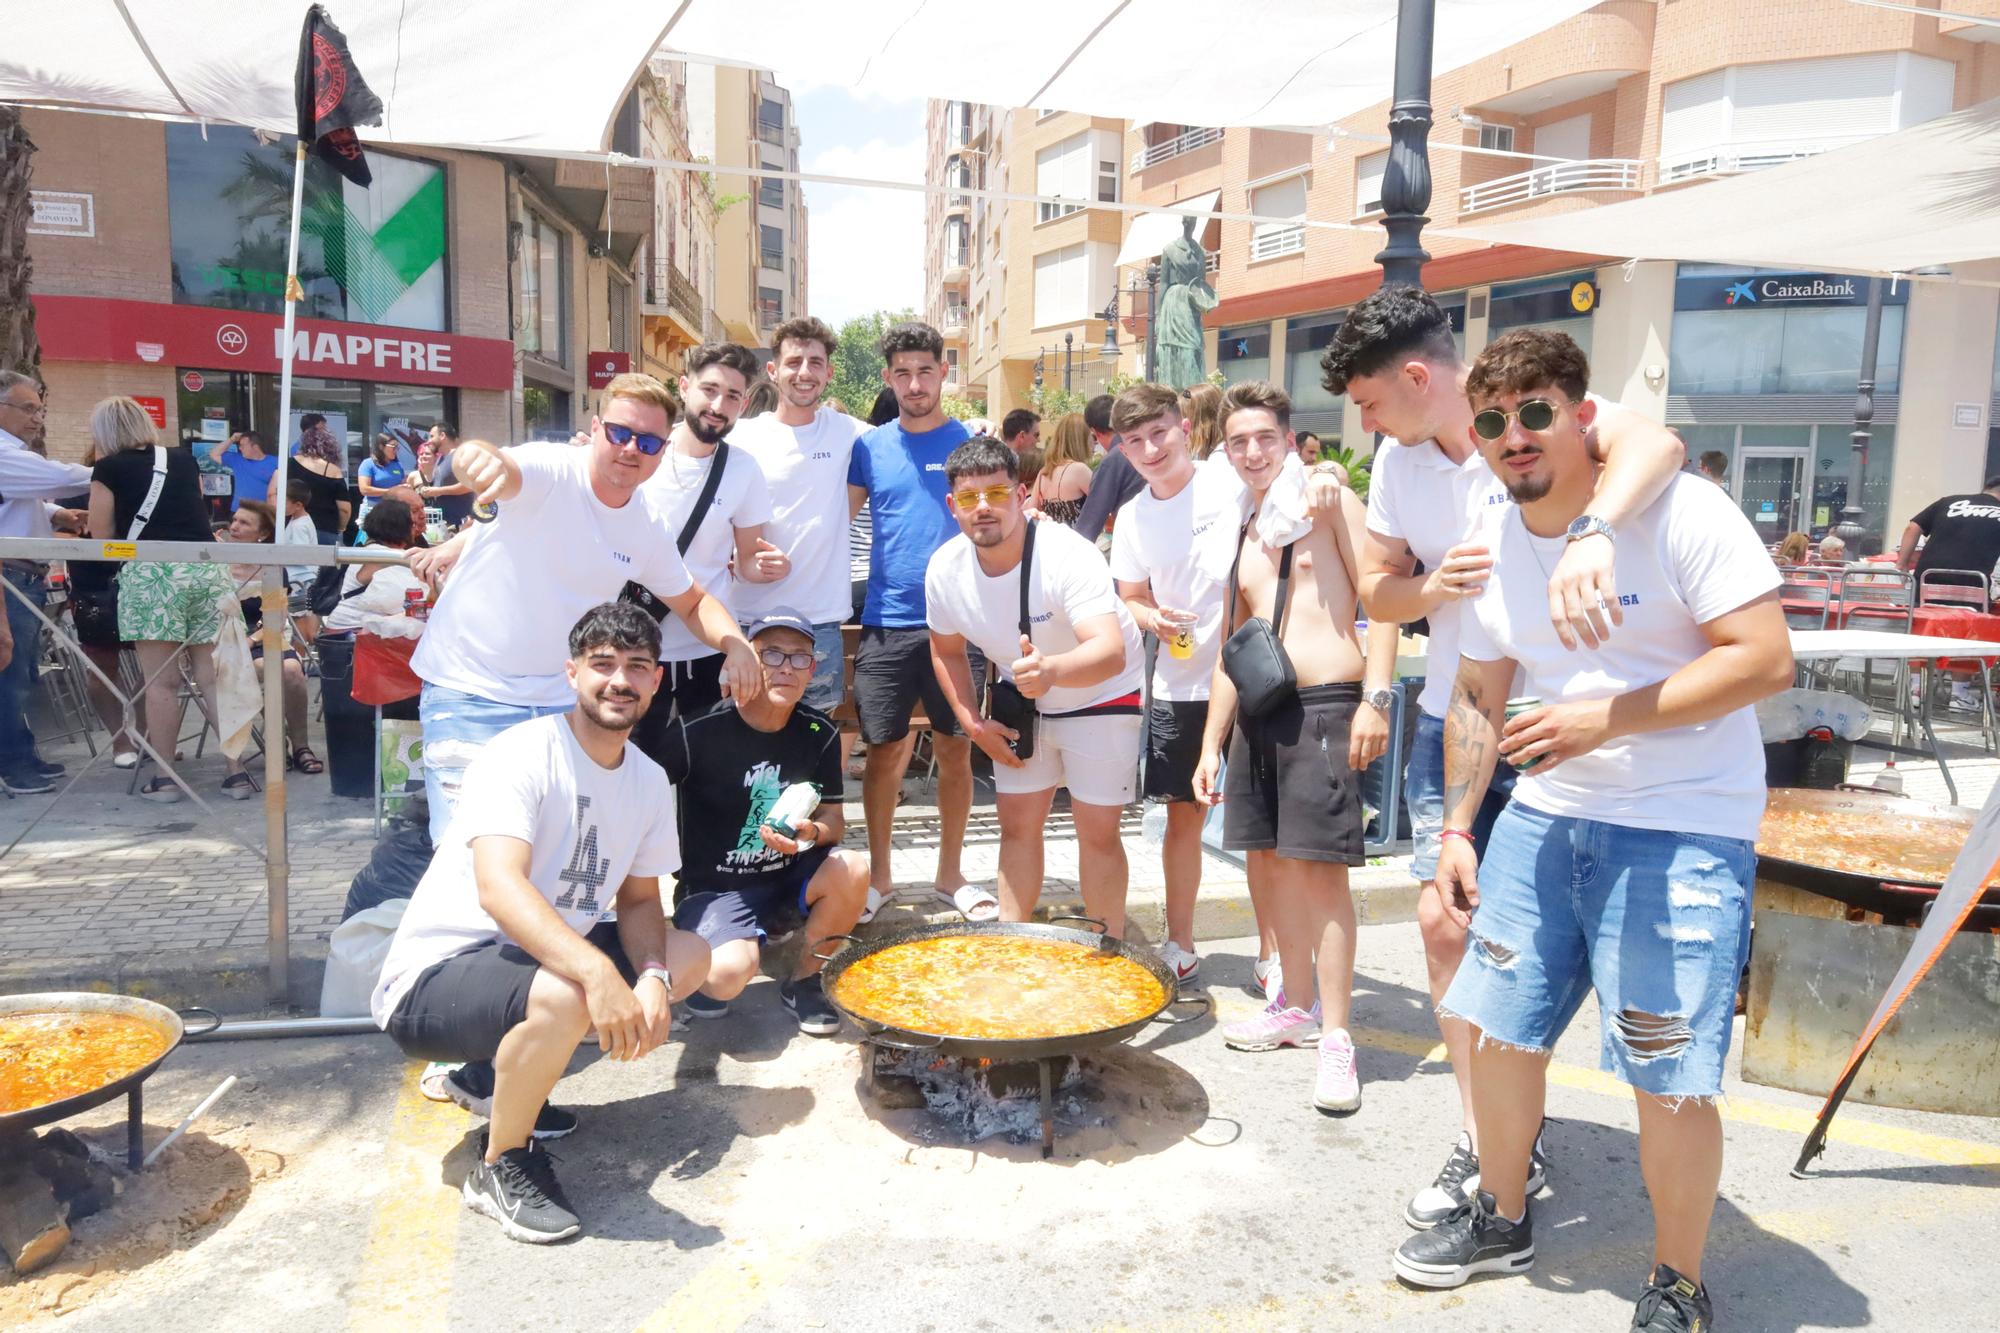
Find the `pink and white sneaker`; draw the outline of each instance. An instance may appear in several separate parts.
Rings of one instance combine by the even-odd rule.
[[[1319,1065],[1313,1105],[1322,1112],[1343,1113],[1357,1111],[1361,1103],[1361,1092],[1356,1063],[1356,1049],[1346,1029],[1336,1029],[1323,1036],[1319,1044]]]
[[[1320,1040],[1320,1012],[1317,1003],[1310,1012],[1286,1005],[1284,996],[1280,992],[1257,1017],[1226,1026],[1222,1034],[1226,1045],[1233,1049],[1256,1052],[1279,1049],[1283,1047],[1316,1045]]]

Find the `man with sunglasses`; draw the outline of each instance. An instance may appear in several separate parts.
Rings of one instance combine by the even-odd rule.
[[[1723,1134],[1716,1106],[1749,939],[1748,905],[1766,782],[1754,703],[1790,684],[1794,669],[1773,566],[1754,530],[1727,495],[1694,477],[1676,476],[1663,496],[1626,519],[1614,595],[1624,613],[1619,632],[1591,647],[1571,649],[1547,616],[1546,584],[1600,486],[1586,434],[1598,409],[1586,396],[1588,361],[1565,333],[1518,328],[1482,351],[1465,381],[1480,450],[1516,504],[1492,507],[1474,535],[1494,556],[1494,578],[1461,618],[1460,655],[1445,734],[1446,825],[1436,879],[1443,906],[1473,939],[1440,1008],[1470,1027],[1473,1105],[1481,1137],[1480,1180],[1465,1204],[1396,1251],[1397,1275],[1422,1287],[1455,1287],[1477,1272],[1523,1273],[1535,1262],[1528,1186],[1533,1145],[1541,1130],[1549,1054],[1589,992],[1596,995],[1602,1068],[1634,1089],[1640,1166],[1656,1222],[1652,1262],[1632,1328],[1687,1332],[1713,1322],[1700,1267],[1721,1173]],[[1471,825],[1497,760],[1522,774],[1481,859],[1473,851]],[[1507,717],[1509,693],[1535,695],[1537,706]]]
[[[1134,800],[1141,733],[1142,656],[1137,629],[1094,545],[1063,524],[1027,520],[1015,451],[997,439],[980,436],[958,447],[945,462],[951,509],[961,533],[939,549],[929,562],[925,583],[931,658],[957,725],[993,760],[999,834],[999,919],[1025,922],[1036,906],[1043,882],[1043,839],[1055,789],[1068,786],[1078,844],[1078,879],[1086,909],[1115,937],[1123,934],[1128,865],[1120,833],[1121,810]],[[998,666],[1000,678],[1032,703],[1035,712],[1031,752],[1025,760],[1014,753],[1020,730],[979,714],[968,644]],[[1029,634],[1020,628],[1024,579]]]
[[[1356,402],[1364,429],[1389,435],[1374,455],[1361,564],[1361,596],[1372,623],[1428,622],[1428,665],[1404,787],[1413,833],[1412,873],[1422,886],[1417,907],[1432,1001],[1441,1001],[1465,953],[1465,934],[1443,908],[1434,884],[1444,812],[1444,716],[1457,663],[1462,602],[1480,593],[1492,569],[1491,552],[1466,534],[1480,514],[1507,503],[1506,490],[1474,446],[1473,413],[1463,390],[1467,375],[1446,313],[1420,288],[1387,286],[1356,304],[1322,358],[1323,386]],[[1613,539],[1623,521],[1661,495],[1679,468],[1685,451],[1675,437],[1656,424],[1593,397],[1594,417],[1585,440],[1603,467],[1590,507],[1552,568],[1547,591],[1552,623],[1565,642],[1594,646],[1617,622]],[[1432,1225],[1461,1205],[1479,1169],[1479,1138],[1473,1115],[1466,1025],[1441,1013],[1439,1025],[1457,1082],[1462,1131],[1433,1183],[1417,1193],[1406,1206],[1405,1221],[1415,1228]],[[1480,850],[1513,785],[1512,769],[1500,765],[1469,828]],[[1539,1189],[1546,1175],[1546,1159],[1537,1140],[1533,1186]]]
[[[750,351],[734,343],[709,343],[690,351],[679,383],[682,411],[655,474],[641,487],[660,503],[667,517],[667,540],[678,541],[705,495],[710,497],[681,555],[691,577],[734,614],[740,615],[736,594],[738,585],[774,583],[790,572],[786,554],[763,538],[773,511],[765,479],[755,459],[740,450],[723,448],[745,405],[748,387],[761,372]],[[699,716],[720,701],[723,655],[684,624],[662,620],[663,679],[660,706],[634,732],[635,745],[657,758],[657,745],[670,718]],[[710,472],[719,465],[723,471],[709,494]]]
[[[646,374],[624,374],[611,380],[586,444],[536,443],[504,448],[469,439],[454,452],[458,476],[482,503],[501,502],[499,516],[410,561],[420,576],[435,580],[450,572],[411,664],[424,683],[420,707],[425,747],[425,774],[433,841],[444,837],[467,766],[489,740],[514,724],[565,711],[572,701],[562,643],[547,626],[568,623],[636,581],[665,603],[701,641],[723,652],[724,690],[739,697],[759,688],[762,673],[748,642],[721,602],[690,577],[672,541],[671,516],[659,494],[642,486],[658,469],[677,408],[665,386]]]
[[[869,880],[866,857],[842,848],[843,757],[837,727],[825,714],[800,702],[814,674],[813,623],[802,614],[781,606],[763,613],[748,631],[765,673],[763,690],[669,727],[661,749],[662,763],[676,788],[682,858],[675,926],[701,935],[713,952],[706,981],[684,1004],[691,1018],[721,1018],[759,970],[763,942],[804,928],[806,939],[791,977],[778,988],[780,1000],[807,1034],[835,1034],[840,1024],[821,988],[818,947],[825,939],[851,931],[863,911]],[[801,782],[818,788],[818,806],[785,833],[767,822],[785,789]]]

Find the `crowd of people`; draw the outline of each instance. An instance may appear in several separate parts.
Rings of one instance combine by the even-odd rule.
[[[397,931],[372,999],[375,1018],[409,1054],[435,1063],[426,1085],[490,1119],[464,1198],[519,1240],[549,1242],[581,1229],[540,1144],[577,1126],[549,1097],[587,1032],[612,1059],[638,1059],[666,1038],[673,1016],[724,1018],[778,936],[802,931],[806,944],[777,995],[806,1033],[836,1032],[814,946],[869,919],[892,895],[890,828],[918,729],[930,732],[940,826],[931,892],[972,920],[1026,921],[1039,903],[1046,825],[1058,788],[1069,791],[1086,910],[1123,935],[1127,876],[1120,812],[1140,798],[1166,805],[1164,960],[1184,982],[1200,975],[1193,928],[1207,812],[1220,804],[1223,847],[1244,853],[1260,941],[1253,982],[1265,1007],[1220,1035],[1247,1053],[1317,1048],[1310,1103],[1333,1115],[1360,1109],[1363,1077],[1348,1023],[1358,941],[1347,870],[1363,863],[1362,774],[1387,748],[1399,626],[1427,620],[1428,666],[1406,780],[1431,996],[1458,1087],[1458,1131],[1434,1180],[1412,1191],[1394,1271],[1424,1287],[1532,1265],[1532,1197],[1562,1164],[1541,1112],[1547,1055],[1587,993],[1598,996],[1604,1068],[1634,1087],[1657,1240],[1635,1327],[1706,1327],[1702,1256],[1722,1158],[1716,1100],[1747,943],[1751,849],[1764,789],[1752,703],[1792,678],[1773,564],[1728,496],[1680,471],[1685,449],[1670,432],[1589,392],[1586,358],[1562,333],[1515,329],[1464,364],[1443,311],[1419,289],[1390,286],[1356,306],[1324,355],[1324,387],[1352,399],[1379,445],[1366,504],[1292,427],[1288,396],[1268,382],[1178,391],[1144,382],[1050,423],[1020,411],[980,434],[944,413],[945,347],[936,329],[909,321],[883,337],[884,420],[870,427],[825,403],[835,334],[810,317],[777,328],[768,365],[727,343],[695,349],[675,390],[643,374],[617,376],[576,441],[503,447],[439,428],[411,473],[388,447],[364,465],[362,528],[437,594],[416,655],[433,855]],[[88,477],[92,533],[180,531],[155,476],[188,469],[112,400]],[[305,421],[300,447],[231,520],[237,540],[332,540],[346,523]],[[194,565],[120,574],[116,631],[141,646],[199,640]],[[991,761],[1000,836],[997,883],[970,883],[962,861],[976,749]],[[845,830],[847,744],[833,715],[849,700],[861,743],[865,850]],[[432,495],[486,519],[418,550],[419,514]],[[869,561],[857,615],[842,547],[865,505]],[[0,489],[76,487],[75,471],[6,484],[18,462],[0,437]],[[32,760],[0,733],[0,777]],[[861,626],[849,682],[840,626]],[[30,411],[16,383],[0,412]]]

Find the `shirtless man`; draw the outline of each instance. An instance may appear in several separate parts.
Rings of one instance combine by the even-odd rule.
[[[1259,1016],[1224,1029],[1227,1044],[1248,1051],[1318,1043],[1321,1058],[1313,1105],[1324,1112],[1352,1112],[1361,1104],[1354,1047],[1347,1029],[1355,950],[1355,917],[1346,868],[1363,864],[1364,821],[1357,774],[1386,743],[1387,720],[1363,695],[1388,686],[1394,651],[1370,653],[1365,682],[1362,646],[1356,635],[1356,551],[1362,542],[1365,510],[1351,491],[1342,493],[1339,521],[1314,523],[1304,514],[1303,481],[1286,477],[1287,458],[1295,459],[1288,395],[1266,382],[1233,385],[1224,396],[1223,429],[1228,458],[1249,491],[1254,518],[1240,548],[1238,587],[1220,632],[1225,638],[1252,615],[1273,621],[1297,676],[1297,691],[1257,718],[1239,716],[1238,690],[1218,661],[1193,791],[1203,805],[1225,802],[1224,848],[1248,852],[1248,872],[1272,905],[1285,988]],[[1217,777],[1225,740],[1230,744],[1226,789],[1218,791]]]

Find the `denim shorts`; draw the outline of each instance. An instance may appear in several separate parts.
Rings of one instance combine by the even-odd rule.
[[[468,766],[489,741],[512,726],[544,716],[568,712],[571,706],[541,707],[510,705],[426,683],[421,692],[420,710],[423,744],[423,771],[430,818],[430,835],[434,845],[441,846]]]
[[[1435,879],[1444,817],[1444,720],[1420,712],[1405,776],[1405,799],[1408,807],[1413,841],[1412,874],[1422,883]],[[1499,759],[1472,828],[1475,853],[1483,857],[1495,821],[1509,800],[1517,775],[1515,768]]]
[[[1640,829],[1547,814],[1513,801],[1499,817],[1478,873],[1479,899],[1465,958],[1439,1010],[1478,1026],[1484,1039],[1543,1053],[1551,1049],[1593,987],[1601,1008],[1601,1068],[1642,1092],[1666,1098],[1717,1096],[1732,1035],[1733,1008],[1750,944],[1749,900],[1756,855],[1749,840],[1665,830]]]
[[[801,699],[804,704],[823,713],[831,714],[844,701],[846,690],[846,667],[841,622],[819,622],[813,625],[813,650],[815,661],[813,675]]]

